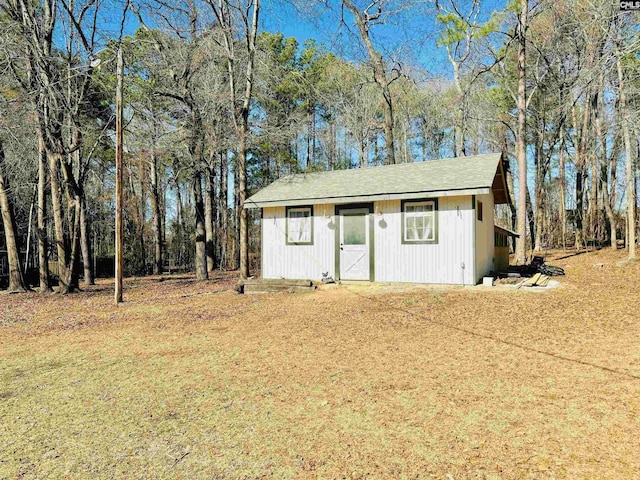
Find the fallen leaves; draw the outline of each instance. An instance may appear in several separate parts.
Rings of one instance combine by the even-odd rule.
[[[640,472],[637,450],[640,374],[639,264],[618,264],[624,253],[599,252],[570,256],[555,252],[548,262],[567,268],[561,287],[539,294],[522,290],[392,285],[339,285],[300,295],[277,294],[244,296],[233,293],[234,273],[219,273],[212,282],[196,283],[188,275],[126,279],[124,306],[114,307],[108,281],[68,297],[28,294],[2,297],[0,338],[0,422],[5,433],[0,439],[0,477],[141,478],[565,478],[632,478]]]

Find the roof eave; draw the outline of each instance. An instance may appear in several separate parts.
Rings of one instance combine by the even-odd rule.
[[[501,155],[497,166],[497,170],[493,182],[492,189],[494,196],[494,204],[510,204],[511,200],[506,175],[505,161],[503,155]]]
[[[396,200],[428,198],[458,196],[477,195],[487,194],[491,192],[491,187],[479,187],[466,189],[450,190],[428,191],[417,192],[365,195],[361,195],[334,197],[307,198],[267,201],[256,201],[251,198],[245,200],[244,209],[255,208],[278,207],[301,205],[336,204],[342,204],[368,202],[375,201]]]
[[[496,230],[508,236],[519,238],[520,236],[518,233],[503,227],[496,225],[494,225],[494,230]]]

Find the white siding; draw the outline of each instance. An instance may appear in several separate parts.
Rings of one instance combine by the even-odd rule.
[[[374,202],[374,217],[375,281],[453,284],[473,285],[483,274],[483,269],[493,261],[493,198],[479,198],[484,204],[484,222],[477,222],[476,238],[478,257],[474,260],[474,231],[475,212],[472,208],[472,197],[468,196],[440,197],[438,201],[438,244],[402,244],[401,205],[400,200]],[[309,246],[287,245],[285,237],[286,228],[285,207],[270,207],[263,210],[263,225],[262,278],[320,279],[325,271],[335,278],[335,204],[314,205],[314,244]]]
[[[493,193],[476,196],[476,202],[482,202],[483,206],[483,222],[477,221],[476,215],[476,280],[480,280],[484,276],[488,274],[494,267],[494,206]]]
[[[400,200],[376,202],[374,211],[383,214],[375,216],[375,280],[383,282],[403,282],[457,284],[475,284],[473,250],[473,213],[471,196],[459,196],[438,198],[438,244],[402,244],[401,205]]]
[[[329,276],[334,276],[335,264],[335,241],[334,232],[335,228],[334,209],[334,204],[314,205],[313,231],[314,231],[313,245],[286,245],[286,207],[272,207],[263,209],[262,232],[262,277],[269,279],[285,278],[290,279],[302,279],[321,280],[323,272],[329,272]]]

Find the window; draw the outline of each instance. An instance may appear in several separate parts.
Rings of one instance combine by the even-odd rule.
[[[402,243],[437,243],[437,200],[421,200],[419,201],[402,201]]]
[[[508,240],[506,235],[496,232],[494,236],[494,243],[496,247],[508,247]]]
[[[479,221],[483,221],[483,206],[482,202],[478,201],[476,206],[477,214],[477,220]]]
[[[367,215],[343,215],[343,243],[346,245],[366,245],[366,232],[368,220]]]
[[[286,211],[287,215],[286,224],[286,244],[291,245],[313,245],[313,207],[309,206],[304,207],[287,207]]]

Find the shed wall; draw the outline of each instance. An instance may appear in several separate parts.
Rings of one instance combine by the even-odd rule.
[[[494,247],[494,203],[493,194],[476,195],[476,205],[481,201],[483,205],[483,221],[478,221],[476,214],[476,276],[475,280],[478,281],[484,276],[494,269],[494,258],[495,254]]]
[[[401,204],[400,200],[375,202],[375,211],[383,214],[375,216],[375,280],[383,282],[406,282],[452,284],[475,284],[473,270],[474,266],[472,237],[473,215],[471,196],[457,196],[455,197],[439,197],[438,202],[438,242],[434,244],[402,244],[402,225]]]
[[[434,244],[402,244],[402,217],[400,200],[374,202],[374,232],[375,246],[374,263],[374,281],[455,284],[475,285],[477,278],[473,234],[475,215],[472,205],[472,196],[442,197],[438,198],[438,242]],[[262,277],[273,279],[281,278],[321,280],[323,272],[329,272],[330,276],[337,278],[335,270],[335,204],[314,205],[314,245],[287,245],[285,240],[286,224],[286,207],[269,207],[263,209],[262,232]],[[493,203],[488,201],[485,205],[485,225],[491,225],[490,231],[493,236]],[[488,260],[492,262],[493,250]]]
[[[330,204],[314,205],[314,231],[313,245],[286,245],[286,207],[271,207],[263,209],[262,228],[262,278],[271,279],[285,278],[290,279],[302,279],[321,280],[323,272],[329,272],[329,276],[335,276],[335,245],[334,205]]]
[[[494,259],[495,257],[494,266],[494,270],[498,271],[501,270],[507,270],[509,266],[509,247],[502,247],[504,246],[497,247],[496,245],[495,250]]]

